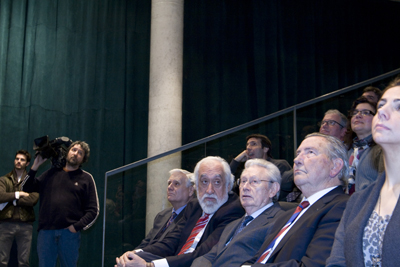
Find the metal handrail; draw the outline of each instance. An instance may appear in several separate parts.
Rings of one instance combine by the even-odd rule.
[[[400,73],[400,68],[394,70],[367,80],[335,91],[315,98],[295,105],[270,114],[240,125],[215,134],[181,146],[177,148],[164,152],[160,154],[137,161],[120,167],[106,172],[105,175],[104,200],[104,207],[106,207],[106,197],[108,177],[128,170],[145,164],[163,157],[186,150],[191,148],[211,141],[225,136],[241,130],[291,112],[294,112],[293,120],[294,142],[294,147],[297,147],[296,115],[297,109],[303,108],[336,96],[371,84],[377,81],[385,79]],[[106,216],[106,212],[103,212],[103,231],[102,266],[104,266],[105,226]]]

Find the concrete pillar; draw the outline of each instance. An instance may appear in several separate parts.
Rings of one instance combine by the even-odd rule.
[[[178,147],[182,145],[182,76],[183,32],[183,10],[184,0],[152,0],[151,26],[150,62],[149,107],[148,146],[148,157],[153,156]],[[150,231],[155,215],[161,210],[169,206],[166,196],[167,180],[169,175],[168,171],[172,169],[181,167],[181,157],[179,153],[160,159],[148,165],[147,182],[146,232]]]

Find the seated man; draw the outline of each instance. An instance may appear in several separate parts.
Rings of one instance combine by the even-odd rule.
[[[187,204],[194,194],[194,180],[191,176],[191,173],[182,169],[174,169],[169,172],[170,176],[168,180],[167,193],[167,198],[173,207],[165,209],[155,216],[153,227],[139,245],[135,249],[141,249],[163,239],[167,233],[174,229],[177,223],[182,218],[183,212]]]
[[[294,160],[294,182],[304,195],[303,202],[294,210],[288,211],[277,217],[264,242],[260,249],[254,257],[246,262],[243,266],[325,266],[325,262],[329,255],[333,244],[335,231],[338,226],[349,196],[343,192],[343,181],[347,177],[348,167],[346,148],[339,139],[319,133],[314,133],[307,135],[297,150],[297,156]]]
[[[373,86],[369,86],[365,88],[364,88],[362,96],[366,97],[369,101],[375,103],[375,104],[378,102],[382,95],[382,91],[378,88]]]
[[[282,178],[284,173],[292,169],[290,165],[286,160],[280,159],[273,159],[271,151],[272,144],[268,137],[264,135],[258,134],[253,134],[246,137],[246,149],[233,159],[230,164],[231,172],[235,174],[241,162],[245,162],[249,159],[253,159],[257,158],[264,159],[272,163],[277,166],[279,170]],[[285,200],[287,194],[291,192],[295,186],[294,187],[293,178],[294,177],[286,175],[287,180],[282,180],[280,196],[279,200]],[[238,189],[236,185],[234,191],[238,193]],[[238,173],[237,177],[241,176]],[[285,191],[281,190],[285,188]]]
[[[319,132],[325,134],[336,137],[337,138],[342,141],[343,141],[347,131],[347,128],[348,120],[346,116],[336,109],[330,109],[325,113],[324,117],[320,123],[319,122],[320,127]]]
[[[264,237],[268,234],[268,226],[274,221],[274,217],[282,211],[278,203],[273,204],[273,200],[277,200],[279,192],[281,177],[278,169],[274,164],[262,159],[251,159],[246,162],[244,171],[242,172],[239,185],[240,189],[240,201],[246,212],[245,216],[227,225],[221,236],[219,242],[214,246],[210,252],[198,258],[193,262],[192,267],[223,266],[238,266],[245,260],[252,257],[258,250],[264,241]]]
[[[205,254],[218,242],[222,232],[227,224],[243,216],[244,211],[236,194],[229,193],[233,184],[233,180],[228,163],[223,159],[219,157],[206,157],[197,163],[194,171],[197,194],[197,199],[194,199],[187,204],[182,218],[174,230],[167,234],[162,240],[144,248],[142,252],[129,251],[116,260],[118,267],[143,266],[190,266],[194,259]]]

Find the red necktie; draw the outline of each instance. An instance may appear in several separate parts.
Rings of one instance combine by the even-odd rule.
[[[308,207],[309,206],[309,202],[307,201],[303,201],[296,209],[291,217],[281,230],[279,232],[274,239],[269,245],[264,252],[257,261],[257,263],[261,263],[269,254],[272,250],[276,242],[276,241],[279,237],[294,221],[303,209]]]
[[[201,217],[200,217],[192,231],[186,242],[183,246],[178,255],[184,254],[192,245],[195,239],[195,238],[198,234],[205,226],[208,223],[209,217],[210,214],[206,214],[206,213]]]

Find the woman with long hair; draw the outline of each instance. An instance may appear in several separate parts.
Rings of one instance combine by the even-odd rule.
[[[375,142],[381,146],[383,152],[385,171],[378,177],[376,181],[365,189],[353,194],[348,203],[342,219],[335,236],[335,240],[330,257],[327,261],[327,266],[398,266],[400,261],[400,229],[399,225],[400,219],[400,206],[399,202],[400,186],[400,78],[397,78],[387,86],[377,106],[377,112],[372,121],[372,134]]]

